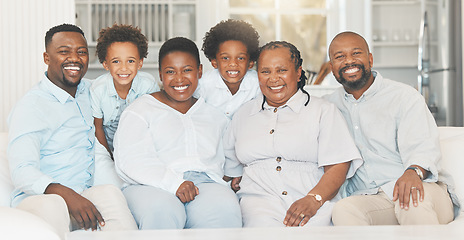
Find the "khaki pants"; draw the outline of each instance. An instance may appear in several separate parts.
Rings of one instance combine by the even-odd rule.
[[[426,225],[435,224],[446,224],[452,221],[454,216],[453,209],[453,205],[448,193],[446,185],[439,183],[427,183],[423,183],[425,193],[423,202],[418,201],[418,206],[414,207],[411,198],[408,210],[401,209],[398,200],[394,202],[389,199],[386,194],[382,191],[374,195],[357,195],[348,197],[337,202],[333,210],[332,217],[334,225],[415,225],[422,224]]]
[[[101,228],[102,231],[121,230],[136,230],[137,228],[136,224],[128,208],[127,203],[121,191],[116,187],[112,185],[99,185],[85,190],[81,195],[91,201],[96,207],[105,221],[105,226]],[[69,215],[67,206],[64,200],[61,196],[54,194],[44,194],[26,197],[17,207],[18,208],[32,213],[40,217],[53,226],[57,234],[63,239],[64,239],[65,234],[71,230],[75,230],[79,228],[76,221]]]

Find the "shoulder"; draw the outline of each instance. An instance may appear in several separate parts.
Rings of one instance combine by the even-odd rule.
[[[155,79],[153,75],[146,72],[138,71],[137,76],[137,77],[140,82],[147,83],[155,83]]]
[[[322,96],[323,99],[333,103],[336,103],[341,102],[345,93],[344,89],[340,85],[340,87],[335,89],[332,93]]]
[[[244,119],[251,115],[260,111],[262,103],[263,103],[263,99],[262,95],[244,103],[234,114],[233,119],[238,119],[234,121],[240,121],[238,120]]]
[[[207,112],[207,114],[211,116],[212,119],[223,119],[223,118],[227,119],[227,118],[224,113],[217,108],[210,104],[206,102],[204,98],[203,97],[199,97],[197,101],[200,105],[201,103],[200,107],[202,110],[202,112]]]
[[[106,90],[107,88],[108,82],[113,80],[111,74],[108,72],[96,78],[95,80],[91,81],[91,87],[90,87],[93,92],[102,92]]]
[[[147,111],[147,108],[152,107],[158,102],[153,96],[149,94],[144,94],[146,95],[143,95],[138,98],[127,107],[125,111],[127,110],[130,111],[135,111],[142,112]]]
[[[396,81],[389,79],[383,78],[382,83],[381,89],[379,90],[380,96],[385,97],[386,94],[390,99],[391,97],[391,101],[396,101],[403,104],[412,101],[423,101],[423,98],[421,94],[414,88],[413,87],[401,82]]]
[[[219,71],[216,69],[211,69],[213,70],[206,71],[199,80],[199,84],[200,84],[203,86],[210,86],[212,82],[216,82],[217,81],[222,80],[220,76]]]

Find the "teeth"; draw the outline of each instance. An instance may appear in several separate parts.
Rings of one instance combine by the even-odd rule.
[[[188,88],[187,84],[186,86],[178,86],[174,87],[174,89],[179,91],[184,90]]]
[[[348,74],[356,72],[360,69],[356,68],[351,68],[347,70],[346,69],[345,73],[350,73]]]
[[[228,73],[233,75],[238,74],[238,71],[228,71]]]
[[[119,74],[120,77],[125,78],[129,76],[129,74]]]
[[[283,85],[279,85],[281,86],[273,87],[268,87],[272,90],[278,90],[283,88]]]
[[[79,67],[75,66],[68,66],[63,68],[66,70],[73,70],[78,71],[81,69]]]

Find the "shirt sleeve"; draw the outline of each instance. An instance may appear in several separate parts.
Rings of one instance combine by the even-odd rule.
[[[439,133],[435,121],[428,108],[422,96],[418,95],[417,97],[405,104],[399,124],[397,133],[398,141],[398,147],[403,163],[404,169],[412,165],[418,165],[431,173],[429,175],[425,181],[432,182],[436,182],[438,179],[438,163],[441,156],[439,141]]]
[[[243,166],[239,161],[236,155],[235,148],[235,139],[233,126],[234,122],[234,120],[232,120],[228,125],[225,131],[224,138],[223,136],[224,148],[225,158],[224,173],[226,176],[233,177],[237,177],[242,176],[243,172]]]
[[[91,105],[92,113],[93,117],[98,118],[103,118],[103,113],[101,105],[102,98],[101,94],[97,94],[99,93],[94,89],[93,85],[90,89]]]
[[[149,127],[148,123],[142,116],[135,112],[126,109],[121,116],[119,124],[114,140],[114,144],[115,150],[114,154],[116,169],[119,176],[125,181],[131,184],[139,184],[152,186],[160,188],[175,194],[181,184],[184,182],[183,175],[177,173],[165,165],[158,157]]]
[[[16,107],[12,112],[9,118],[9,142],[7,154],[13,183],[16,188],[29,195],[34,195],[43,194],[47,186],[55,180],[40,170],[40,150],[42,145],[46,140],[50,134],[46,125],[45,114],[41,114],[35,109],[33,104],[29,106],[25,104]]]
[[[340,112],[334,104],[328,103],[322,113],[320,121],[319,138],[318,161],[319,166],[326,166],[351,161],[349,170],[348,170],[346,178],[349,178],[353,176],[358,168],[364,163],[354,141],[348,129],[346,122]],[[335,146],[342,146],[344,147],[339,147],[337,151],[333,151]]]

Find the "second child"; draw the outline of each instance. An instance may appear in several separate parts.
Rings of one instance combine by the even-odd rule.
[[[243,21],[230,19],[225,21],[222,21],[212,28],[205,34],[202,50],[215,69],[205,73],[199,82],[199,85],[195,93],[195,97],[203,97],[207,103],[223,111],[226,116],[231,119],[236,110],[244,103],[256,97],[260,92],[258,80],[256,71],[252,69],[257,58],[259,46],[259,35],[255,29],[250,24]]]

